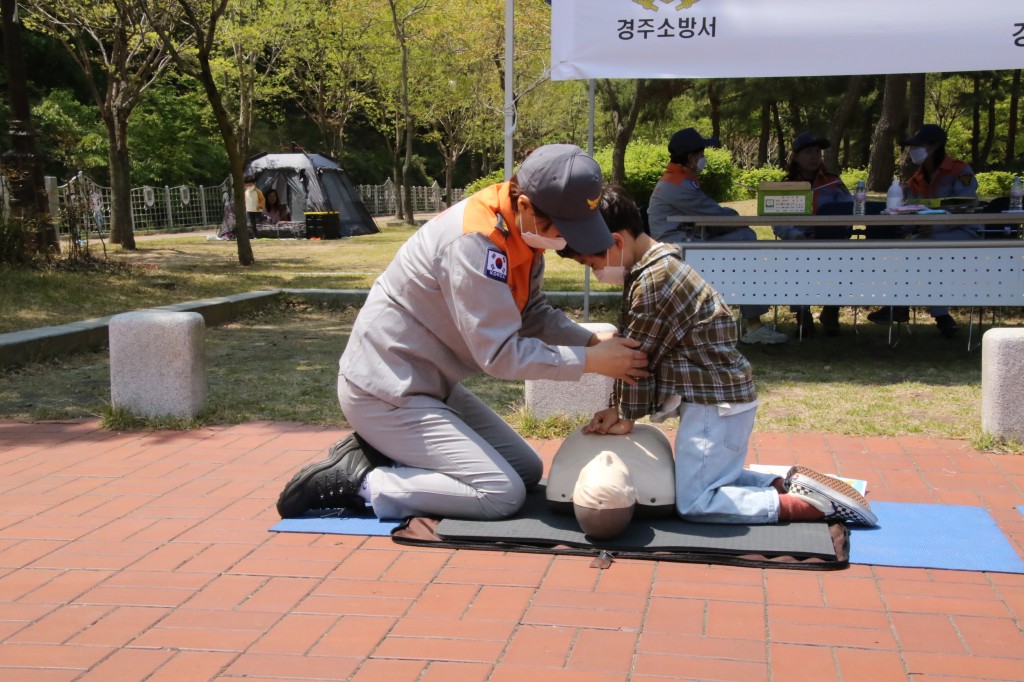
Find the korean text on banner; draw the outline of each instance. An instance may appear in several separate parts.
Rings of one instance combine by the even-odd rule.
[[[552,1],[551,76],[554,80],[602,78],[695,78],[951,72],[1021,68],[1024,63],[1024,0],[989,0],[966,4],[961,0],[816,0],[556,0]]]

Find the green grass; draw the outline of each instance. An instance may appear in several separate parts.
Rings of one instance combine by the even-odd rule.
[[[1022,453],[1022,443],[998,441],[980,431],[981,353],[966,351],[966,323],[959,339],[942,340],[923,311],[918,313],[913,335],[902,339],[895,349],[887,347],[887,329],[866,322],[863,308],[854,329],[852,308],[844,308],[842,336],[822,337],[771,347],[740,347],[752,363],[762,403],[758,413],[757,430],[791,432],[813,431],[866,436],[916,435],[960,439],[987,450]],[[207,330],[207,409],[194,420],[142,421],[110,409],[107,352],[81,354],[0,373],[0,417],[33,420],[96,416],[109,428],[193,428],[204,425],[261,420],[282,420],[344,426],[335,395],[336,365],[357,310],[284,303],[259,311],[247,318]],[[115,266],[81,271],[0,271],[0,332],[62,323],[151,306],[267,288],[367,288],[413,230],[386,226],[381,234],[324,242],[266,240],[253,242],[258,264],[248,269],[238,266],[234,243],[207,241],[204,235],[140,240],[138,252],[111,254]],[[523,434],[534,437],[563,437],[586,417],[540,420],[525,412],[523,382],[498,381],[481,375],[465,383]],[[553,256],[547,259],[546,289],[582,290],[582,267]],[[796,334],[791,312],[779,307],[779,326],[786,333]],[[1001,310],[1000,326],[1021,325],[1020,310]],[[617,310],[591,309],[591,321],[615,321]],[[965,324],[968,310],[952,311]],[[566,311],[577,320],[581,311]]]

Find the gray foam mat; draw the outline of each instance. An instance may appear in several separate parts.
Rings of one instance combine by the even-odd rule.
[[[580,529],[574,516],[554,514],[549,508],[542,488],[530,492],[522,510],[513,518],[495,521],[442,520],[435,531],[444,541],[503,542],[548,545],[558,545],[628,551],[661,551],[680,552],[693,551],[727,554],[783,554],[808,557],[835,558],[835,546],[826,523],[801,523],[774,525],[749,525],[692,523],[676,518],[634,519],[624,533],[610,541],[590,541]]]

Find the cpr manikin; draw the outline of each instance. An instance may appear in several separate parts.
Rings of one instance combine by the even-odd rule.
[[[624,435],[583,434],[581,430],[575,431],[564,440],[553,460],[547,483],[546,496],[550,508],[557,513],[575,515],[585,533],[593,539],[609,539],[623,531],[632,517],[645,518],[673,516],[675,512],[674,464],[671,445],[667,437],[658,428],[645,424],[636,424],[632,432]],[[626,504],[632,495],[635,502]]]

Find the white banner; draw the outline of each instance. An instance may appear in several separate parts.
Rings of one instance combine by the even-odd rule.
[[[1024,0],[552,0],[552,80],[603,78],[689,78],[834,75],[946,72],[1024,68]]]

